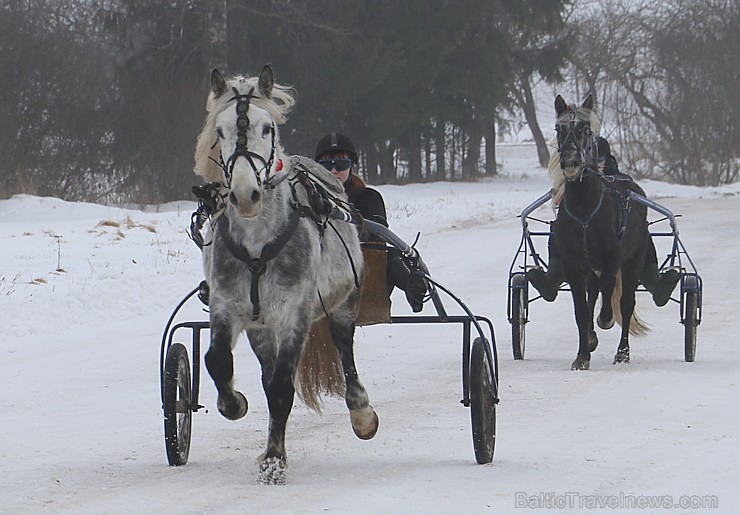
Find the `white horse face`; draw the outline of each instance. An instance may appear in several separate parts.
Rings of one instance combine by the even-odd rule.
[[[230,172],[230,188],[229,201],[243,218],[252,218],[258,216],[262,209],[263,190],[269,175],[275,152],[275,128],[272,118],[267,111],[251,103],[246,111],[248,123],[247,127],[240,130],[238,124],[247,125],[237,114],[237,108],[232,105],[218,115],[216,129],[220,142],[222,157]],[[236,103],[239,108],[243,108],[243,104]]]
[[[274,119],[270,112],[256,104],[253,100],[271,98],[273,83],[272,70],[266,66],[255,84],[244,81],[234,85],[227,84],[216,70],[212,76],[212,87],[214,94],[220,97],[231,95],[225,107],[216,117],[215,124],[230,191],[227,199],[241,217],[248,219],[258,217],[262,210],[264,190],[268,183],[274,163],[277,143],[277,137]],[[254,92],[258,87],[258,95]]]

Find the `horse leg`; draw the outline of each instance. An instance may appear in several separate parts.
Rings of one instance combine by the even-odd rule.
[[[595,351],[598,345],[598,337],[595,331],[593,322],[596,302],[598,297],[599,290],[598,283],[598,278],[592,273],[588,280],[587,291],[587,300],[589,308],[590,317],[589,318],[589,348],[590,352]]]
[[[353,342],[355,327],[353,321],[341,321],[337,315],[331,319],[330,329],[333,340],[340,354],[346,386],[345,401],[350,413],[351,423],[356,436],[361,439],[366,440],[373,438],[378,430],[379,418],[370,404],[368,395],[358,376],[354,359]]]
[[[579,335],[579,348],[577,356],[571,366],[571,370],[588,370],[590,366],[589,328],[593,325],[593,320],[586,297],[586,291],[585,280],[579,276],[576,280],[570,281],[572,297],[574,305],[575,317]]]
[[[597,319],[597,323],[599,327],[605,330],[611,329],[615,323],[615,318],[611,302],[612,294],[613,294],[616,282],[616,274],[604,270],[599,277],[599,288],[602,298],[602,303],[599,315]]]
[[[307,333],[307,324],[299,324],[299,327],[292,330],[285,336],[277,336],[270,331],[262,329],[248,331],[250,343],[262,367],[262,384],[266,395],[269,413],[268,441],[265,452],[260,455],[257,460],[259,471],[258,481],[263,484],[284,484],[287,465],[287,458],[285,446],[285,434],[287,422],[293,405],[295,390],[293,381],[301,352]]]
[[[638,267],[630,267],[624,266],[622,273],[622,288],[620,302],[620,307],[622,319],[622,324],[620,340],[617,351],[615,355],[613,363],[630,363],[629,333],[630,326],[635,306],[635,293],[638,283],[638,276],[639,272],[632,271],[642,269]]]
[[[205,356],[205,362],[207,369],[215,384],[218,394],[217,406],[220,413],[226,418],[232,420],[238,420],[246,415],[248,408],[247,398],[240,392],[233,388],[233,374],[234,370],[232,349],[235,344],[237,335],[234,326],[228,317],[219,317],[212,312],[210,324],[211,330],[211,341],[209,349]]]

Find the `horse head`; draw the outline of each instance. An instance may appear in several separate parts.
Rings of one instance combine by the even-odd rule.
[[[580,107],[574,104],[568,105],[559,94],[555,100],[555,107],[557,116],[556,127],[559,159],[561,169],[567,180],[577,180],[582,174],[585,166],[596,166],[597,153],[596,142],[596,135],[600,128],[600,123],[594,112],[594,104],[592,95],[588,96]]]
[[[228,192],[228,202],[242,218],[249,219],[257,217],[262,211],[265,189],[275,186],[276,174],[282,167],[282,149],[279,142],[277,125],[285,120],[285,115],[294,102],[286,87],[275,84],[272,69],[266,64],[259,76],[246,78],[239,76],[226,80],[218,70],[213,70],[211,77],[211,89],[207,105],[209,113],[203,131],[199,137],[196,153],[196,173],[210,179],[213,174],[207,167],[212,165],[214,149],[219,150],[220,180]],[[213,144],[214,132],[217,139]]]

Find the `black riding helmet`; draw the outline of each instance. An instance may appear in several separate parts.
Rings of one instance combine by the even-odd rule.
[[[314,159],[318,161],[322,155],[330,153],[337,153],[344,152],[350,155],[353,163],[357,163],[357,153],[353,142],[349,137],[340,133],[329,133],[322,137],[317,144]]]

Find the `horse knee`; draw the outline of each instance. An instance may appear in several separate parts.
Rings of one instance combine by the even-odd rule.
[[[230,381],[233,376],[233,356],[230,351],[225,351],[212,346],[207,352],[205,356],[205,362],[207,370],[213,379],[217,384]]]

